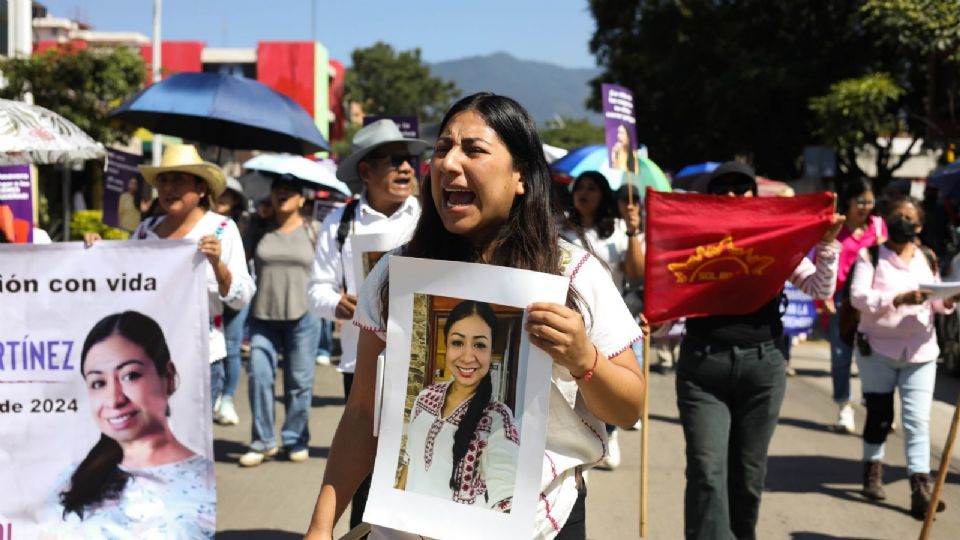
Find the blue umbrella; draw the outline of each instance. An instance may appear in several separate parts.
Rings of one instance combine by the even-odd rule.
[[[649,186],[659,191],[670,191],[670,183],[659,167],[651,159],[638,155],[639,174],[627,174],[618,169],[614,169],[609,166],[609,160],[607,148],[603,145],[588,145],[573,150],[550,165],[552,170],[570,177],[575,178],[585,171],[598,171],[606,177],[611,188],[615,190],[625,183],[625,178],[636,186],[642,193],[644,188]]]
[[[681,178],[687,176],[709,173],[716,169],[721,163],[709,161],[702,163],[685,166],[673,176],[676,178]]]
[[[293,100],[254,80],[217,73],[180,73],[147,87],[110,113],[111,116],[158,133],[177,136],[204,143],[238,149],[254,149],[304,154],[331,149],[308,113]]]
[[[934,171],[928,176],[928,183],[936,188],[947,198],[955,199],[960,197],[960,161],[956,161],[952,163]]]
[[[351,196],[351,191],[345,183],[337,179],[334,171],[320,163],[298,155],[280,154],[261,154],[243,163],[243,168],[281,175],[291,175],[301,180],[310,187],[314,189],[319,189],[335,190],[347,197]]]
[[[709,161],[706,162],[687,166],[683,168],[674,175],[673,184],[673,188],[687,191],[700,192],[705,192],[706,186],[710,175],[721,163]]]

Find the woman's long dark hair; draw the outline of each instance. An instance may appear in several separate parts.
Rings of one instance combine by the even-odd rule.
[[[60,493],[60,501],[64,508],[64,519],[71,511],[83,520],[85,508],[105,500],[118,498],[130,476],[118,467],[123,458],[123,453],[119,443],[102,433],[100,439],[72,474],[70,488]],[[118,335],[139,346],[152,361],[161,378],[176,372],[170,358],[170,353],[161,328],[152,318],[136,311],[126,311],[105,317],[90,330],[83,345],[80,366],[82,374],[87,355],[92,347],[114,335]]]
[[[869,179],[860,177],[847,181],[839,191],[838,196],[838,211],[845,214],[848,211],[851,200],[854,200],[869,192],[873,194],[873,187]]]
[[[624,124],[620,124],[620,127],[623,127],[626,133],[628,142],[627,146],[624,150],[627,154],[627,159],[626,163],[628,172],[634,173],[638,172],[637,158],[633,149],[634,147],[634,142],[631,137],[630,132]]]
[[[476,246],[464,237],[449,232],[443,224],[432,197],[431,182],[438,180],[429,177],[423,181],[421,203],[422,211],[412,238],[400,251],[400,255],[427,259],[482,263],[531,270],[555,275],[560,273],[561,253],[558,243],[559,233],[565,220],[562,209],[556,203],[552,195],[551,176],[535,122],[526,110],[512,98],[483,92],[465,97],[454,104],[444,117],[439,127],[440,134],[455,116],[466,111],[477,112],[498,135],[509,151],[524,186],[524,194],[515,197],[509,216],[492,241],[491,259],[484,261],[482,251],[485,246]],[[382,325],[386,328],[389,300],[389,279],[386,273],[379,289]],[[571,287],[567,305],[575,309],[576,292]]]
[[[597,187],[601,194],[601,198],[594,219],[593,227],[597,229],[599,239],[607,239],[613,234],[618,211],[616,200],[607,180],[602,174],[596,171],[586,171],[578,176],[574,182],[572,190],[575,195],[578,186],[585,180],[591,180]],[[582,217],[575,207],[571,206],[569,221],[579,230],[583,230]]]
[[[455,433],[452,453],[453,459],[453,467],[450,480],[450,488],[456,492],[460,484],[460,466],[465,456],[484,411],[491,400],[492,388],[492,382],[489,370],[486,375],[482,378]],[[444,339],[448,338],[451,327],[457,322],[470,316],[476,315],[483,319],[491,330],[490,347],[494,342],[497,322],[497,318],[489,304],[469,300],[465,300],[454,307],[447,319],[444,328]]]

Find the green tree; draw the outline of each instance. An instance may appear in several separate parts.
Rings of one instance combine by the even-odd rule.
[[[351,55],[352,65],[346,72],[346,99],[361,103],[367,115],[417,115],[421,120],[430,122],[439,120],[450,105],[461,93],[454,83],[432,75],[428,66],[422,62],[420,48],[397,52],[389,44],[378,42],[371,47],[355,49]]]
[[[555,120],[547,121],[545,126],[541,131],[542,141],[548,144],[569,150],[591,144],[601,144],[605,141],[603,128],[592,123],[585,118],[578,119],[568,118],[559,118]]]
[[[589,6],[598,26],[589,46],[603,72],[593,83],[594,91],[588,105],[600,111],[600,82],[614,82],[634,90],[638,140],[647,141],[653,159],[670,169],[709,159],[717,161],[744,155],[764,174],[789,179],[798,175],[803,147],[814,142],[813,126],[814,116],[808,105],[809,98],[825,94],[834,82],[873,72],[895,72],[889,46],[879,42],[876,32],[862,24],[861,0],[802,0],[783,2],[764,0],[590,0]]]
[[[877,170],[878,189],[882,189],[892,176],[893,172],[904,163],[919,140],[915,134],[907,151],[895,159],[891,154],[892,137],[905,129],[904,106],[901,101],[906,92],[886,73],[874,73],[862,77],[846,79],[831,85],[828,93],[810,99],[810,108],[815,116],[815,134],[837,150],[838,163],[846,176],[865,176],[856,161],[857,151],[865,147],[871,147],[874,151]]]
[[[107,113],[140,89],[146,73],[145,64],[138,52],[125,47],[80,49],[54,49],[25,58],[8,58],[0,60],[0,68],[7,83],[0,91],[0,98],[21,99],[28,92],[32,93],[35,103],[63,116],[74,123],[92,137],[100,142],[109,143],[126,140],[133,129],[108,120]]]

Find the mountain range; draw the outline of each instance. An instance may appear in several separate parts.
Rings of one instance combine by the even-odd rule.
[[[585,102],[590,92],[589,81],[599,75],[601,70],[597,68],[565,68],[554,64],[519,59],[504,51],[488,55],[476,56],[430,64],[432,74],[455,82],[464,95],[486,90],[512,97],[525,106],[539,123],[561,116],[569,118],[587,118],[597,124],[602,123],[600,114],[586,109]]]

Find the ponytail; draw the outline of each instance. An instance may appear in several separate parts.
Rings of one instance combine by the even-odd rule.
[[[450,480],[450,488],[456,492],[461,484],[460,477],[461,464],[473,439],[477,427],[487,406],[490,402],[492,393],[492,381],[489,371],[481,380],[475,393],[454,435],[453,452],[453,467]]]
[[[101,435],[100,439],[83,460],[72,475],[69,489],[60,493],[60,501],[64,508],[63,516],[64,520],[73,511],[82,521],[85,507],[109,499],[118,498],[129,478],[128,474],[119,468],[123,455],[122,449],[116,441],[105,435]]]

